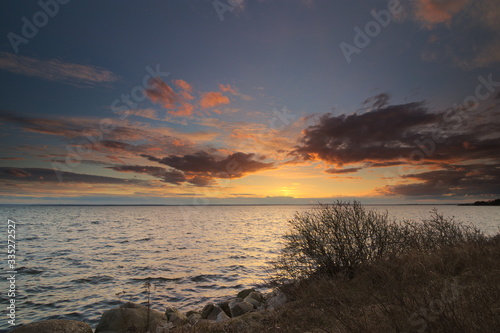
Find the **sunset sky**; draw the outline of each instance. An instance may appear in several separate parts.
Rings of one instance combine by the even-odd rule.
[[[83,1],[55,0],[26,1],[7,0],[0,2],[0,93],[0,204],[242,204],[311,203],[357,199],[365,203],[451,203],[500,198],[500,7],[497,0],[330,1],[326,0],[228,0],[142,1],[118,0]]]

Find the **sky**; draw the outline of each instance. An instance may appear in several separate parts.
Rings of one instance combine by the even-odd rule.
[[[310,204],[340,200],[358,200],[364,203],[457,203],[500,198],[500,8],[496,0],[391,0],[387,1],[291,0],[201,0],[165,1],[97,0],[57,0],[23,1],[7,0],[0,2],[0,204]]]

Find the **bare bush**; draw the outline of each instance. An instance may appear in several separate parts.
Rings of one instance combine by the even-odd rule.
[[[297,280],[323,274],[333,275],[343,273],[351,277],[360,266],[378,259],[401,254],[411,250],[430,251],[447,246],[453,246],[466,242],[479,242],[485,239],[484,235],[476,228],[464,225],[441,215],[435,210],[431,212],[431,218],[420,222],[406,221],[399,223],[388,219],[387,212],[383,213],[372,210],[367,210],[358,202],[348,203],[340,202],[330,205],[320,205],[309,211],[299,212],[289,221],[290,231],[284,235],[285,245],[279,258],[274,264],[273,277],[274,282],[281,283],[291,280]]]

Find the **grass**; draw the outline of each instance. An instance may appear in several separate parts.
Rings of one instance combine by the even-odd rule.
[[[358,203],[351,204],[340,202],[334,205],[323,205],[312,211],[296,215],[290,222],[290,231],[285,237],[286,242],[281,256],[274,266],[273,280],[294,300],[277,310],[250,313],[227,322],[207,326],[183,327],[170,331],[175,333],[198,332],[222,332],[226,333],[259,332],[438,332],[498,332],[500,325],[500,234],[489,238],[472,226],[465,225],[439,215],[437,211],[432,212],[429,220],[416,223],[409,221],[396,223],[387,219],[388,215],[367,211]]]

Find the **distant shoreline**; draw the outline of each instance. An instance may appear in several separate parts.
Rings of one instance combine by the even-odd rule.
[[[458,205],[461,206],[500,206],[500,199],[495,199],[497,200],[485,201],[477,201],[473,203],[461,204]]]

